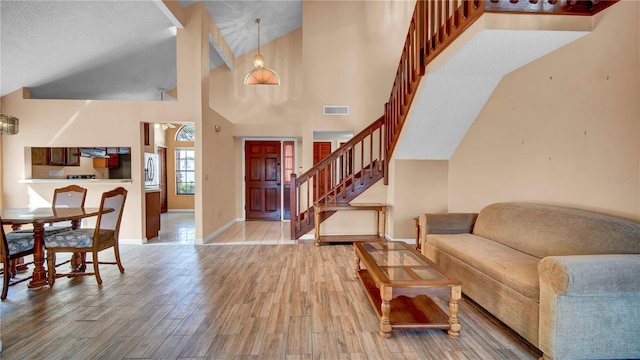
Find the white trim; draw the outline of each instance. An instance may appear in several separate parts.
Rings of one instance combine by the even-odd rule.
[[[183,28],[183,26],[179,20],[177,18],[166,5],[162,0],[153,0],[153,1],[172,24],[177,28]]]
[[[308,233],[303,235],[297,240],[315,240],[315,235],[313,234]]]
[[[392,237],[391,237],[387,234],[386,233],[385,238],[386,240],[391,241],[401,241],[411,245],[414,245],[415,247],[415,239],[396,239]]]

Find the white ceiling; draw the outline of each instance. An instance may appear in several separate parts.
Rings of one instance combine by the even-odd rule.
[[[1,0],[0,5],[0,96],[24,87],[30,88],[32,98],[75,99],[160,100],[160,89],[173,89],[176,85],[176,43],[174,26],[153,0],[95,1],[43,1]],[[264,44],[302,26],[302,0],[264,1],[204,1],[204,5],[236,56],[244,54],[255,49],[257,45],[256,17],[261,17],[261,43]],[[210,45],[211,69],[224,63]],[[192,5],[195,1],[179,1],[184,6]]]

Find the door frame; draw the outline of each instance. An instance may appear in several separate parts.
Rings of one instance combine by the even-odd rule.
[[[280,143],[281,155],[281,163],[284,152],[284,141],[294,141],[294,164],[299,164],[298,144],[299,138],[295,137],[242,137],[242,156],[241,160],[242,166],[242,185],[241,189],[242,197],[242,213],[241,220],[246,221],[246,179],[246,168],[245,164],[246,156],[246,141],[277,141]],[[289,220],[284,220],[284,180],[280,182],[280,205],[282,210],[279,221],[291,221]],[[281,179],[284,179],[283,172],[285,167],[281,166],[280,171]],[[294,172],[298,175],[298,170]]]

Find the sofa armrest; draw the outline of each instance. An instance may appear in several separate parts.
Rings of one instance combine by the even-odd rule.
[[[637,310],[640,302],[640,255],[636,254],[552,256],[541,259],[538,265],[540,284],[539,339],[537,347],[544,352],[544,358],[555,359],[640,359],[640,346],[637,340],[640,338],[640,314]]]
[[[421,214],[419,218],[420,236],[423,242],[427,234],[448,234],[471,233],[477,217],[478,213],[432,213],[430,214]]]
[[[640,255],[634,254],[614,254],[610,255],[586,255],[564,256],[550,256],[541,260],[538,265],[538,270],[541,284],[545,283],[554,292],[559,295],[586,295],[632,293],[640,293]]]

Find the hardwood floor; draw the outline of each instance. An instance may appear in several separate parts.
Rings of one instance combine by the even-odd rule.
[[[396,331],[391,339],[379,338],[377,319],[358,280],[353,275],[353,246],[349,244],[314,246],[313,241],[300,241],[294,245],[239,245],[235,246],[162,244],[122,245],[121,253],[126,271],[121,275],[113,265],[101,265],[103,284],[99,287],[92,277],[57,279],[54,289],[27,290],[24,284],[10,287],[8,298],[0,306],[0,336],[4,347],[2,359],[324,359],[537,359],[540,355],[466,299],[460,305],[461,337],[453,340],[442,330],[412,331]],[[112,258],[112,252],[106,251],[100,254],[106,260]],[[443,307],[447,299],[436,298]]]

